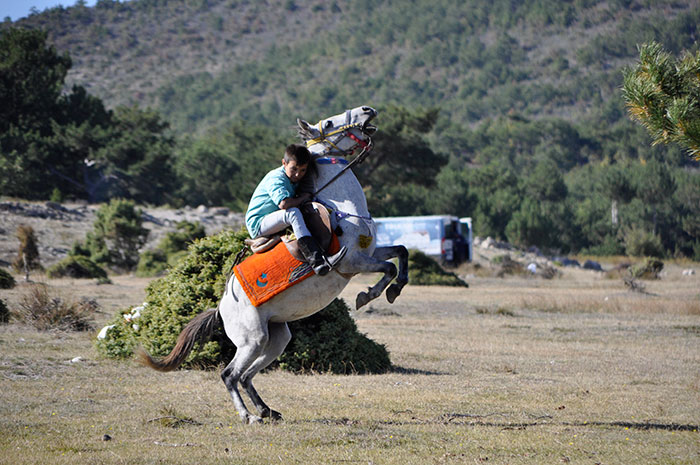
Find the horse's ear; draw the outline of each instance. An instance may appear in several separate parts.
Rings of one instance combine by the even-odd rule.
[[[301,130],[308,131],[312,128],[311,127],[309,123],[307,121],[297,118],[297,124]]]

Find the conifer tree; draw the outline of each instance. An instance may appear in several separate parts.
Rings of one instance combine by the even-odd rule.
[[[656,41],[640,46],[640,59],[638,63],[624,72],[623,93],[631,118],[642,124],[653,138],[653,144],[675,142],[685,148],[696,160],[700,160],[700,51],[693,54],[686,52],[678,59],[667,52]]]

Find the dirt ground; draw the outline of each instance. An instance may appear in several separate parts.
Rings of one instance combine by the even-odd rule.
[[[390,374],[362,376],[297,375],[275,370],[258,375],[256,386],[268,403],[286,416],[283,422],[250,427],[240,424],[217,372],[189,370],[163,374],[127,362],[100,359],[92,345],[97,331],[118,309],[142,303],[149,280],[127,276],[112,276],[113,285],[100,285],[85,280],[55,280],[47,282],[54,291],[76,298],[84,296],[96,299],[101,307],[95,319],[95,330],[83,333],[40,332],[18,323],[0,326],[0,463],[244,463],[370,463],[379,464],[470,463],[527,464],[560,463],[610,464],[627,463],[699,464],[700,458],[700,277],[681,273],[694,264],[669,264],[660,280],[646,282],[645,292],[632,292],[619,280],[594,271],[565,268],[561,277],[549,280],[526,275],[496,278],[470,266],[457,271],[468,278],[469,288],[409,286],[392,306],[382,297],[353,315],[361,331],[388,348],[395,368]],[[340,296],[349,302],[377,277],[357,276]],[[10,291],[0,291],[0,298],[13,304],[27,288],[25,283]]]

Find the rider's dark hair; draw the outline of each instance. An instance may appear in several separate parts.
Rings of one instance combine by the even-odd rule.
[[[306,146],[298,144],[291,144],[286,147],[284,157],[285,162],[296,161],[297,165],[308,165],[311,159],[311,155],[309,151]]]

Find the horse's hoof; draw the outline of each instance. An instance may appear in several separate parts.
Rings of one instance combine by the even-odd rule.
[[[400,286],[396,284],[392,284],[386,291],[386,297],[389,303],[393,303],[398,296],[399,296],[401,292],[401,288]]]
[[[248,418],[247,423],[250,425],[257,424],[261,424],[263,423],[263,419],[260,417],[253,415],[249,415]]]
[[[280,421],[283,419],[281,413],[271,409],[267,409],[260,414],[264,418],[268,418],[272,421]]]
[[[356,300],[356,310],[360,308],[365,305],[371,300],[369,294],[366,292],[361,292],[357,295]]]
[[[259,424],[263,423],[263,419],[260,417],[249,413],[240,415],[243,424]]]

